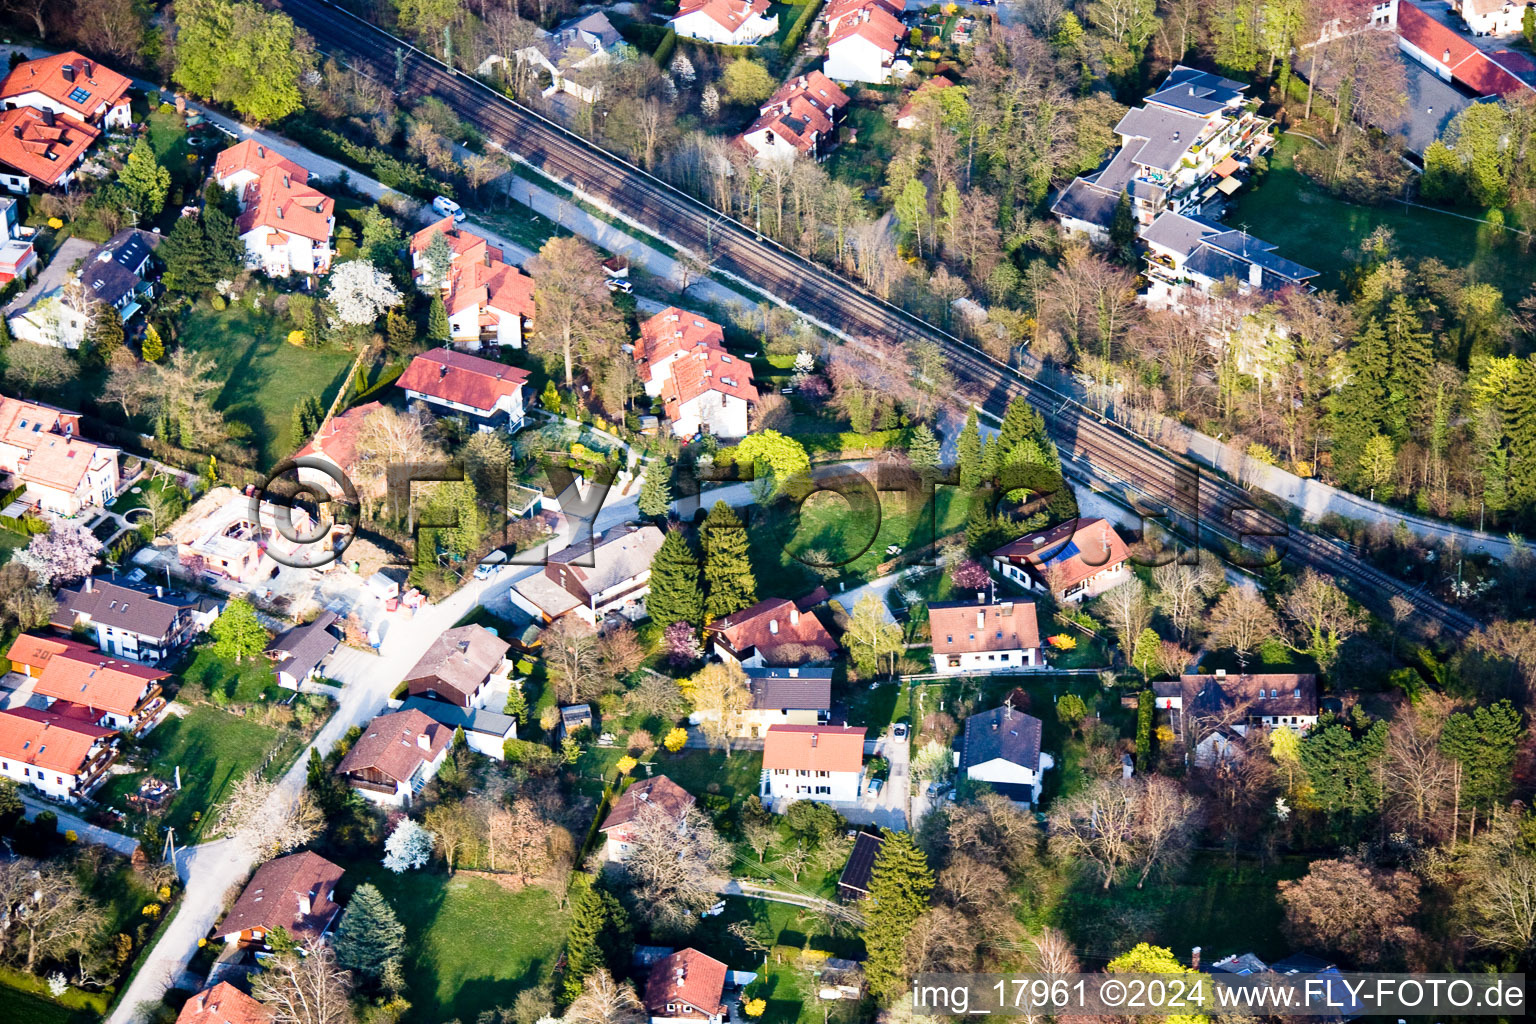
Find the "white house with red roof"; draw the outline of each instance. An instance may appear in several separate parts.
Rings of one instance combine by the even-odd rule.
[[[1050,592],[1057,601],[1082,602],[1131,579],[1128,549],[1112,525],[1102,518],[1069,520],[1050,529],[1021,537],[993,551],[989,556],[996,570],[1025,589]]]
[[[886,83],[897,71],[895,61],[906,32],[901,21],[879,0],[870,0],[862,6],[843,15],[830,33],[823,71],[828,77],[839,82]]]
[[[727,663],[747,668],[760,668],[766,666],[798,666],[831,659],[837,653],[837,644],[820,620],[810,610],[802,611],[795,602],[785,598],[770,598],[707,624],[705,634],[711,652]]]
[[[0,712],[0,777],[11,779],[20,785],[34,787],[50,797],[72,803],[90,792],[104,777],[105,770],[117,757],[118,730],[91,720],[88,712],[75,707],[56,711],[24,706]]]
[[[646,394],[661,398],[676,435],[687,438],[706,430],[720,437],[743,437],[748,431],[748,406],[758,400],[750,364],[729,354],[724,347],[723,328],[702,316],[677,307],[668,307],[642,323],[634,354]]]
[[[756,161],[787,159],[803,156],[819,161],[825,159],[836,140],[837,129],[849,100],[847,94],[821,71],[812,71],[785,82],[760,109],[760,115],[751,127],[739,137],[740,143],[752,152]]]
[[[1006,673],[1046,665],[1040,641],[1036,606],[1031,600],[982,603],[960,602],[931,602],[928,607],[932,638],[933,670],[937,675]]]
[[[899,21],[907,10],[905,0],[830,0],[820,16],[827,26],[829,35],[837,30],[845,20],[866,7],[878,6]]]
[[[352,472],[356,461],[358,439],[367,417],[383,408],[382,402],[372,401],[352,408],[327,419],[312,438],[295,453],[295,458],[317,458],[357,482],[358,476]],[[324,486],[334,494],[340,489],[334,477],[319,469],[300,468],[297,475],[301,483]]]
[[[425,402],[437,415],[463,416],[480,431],[503,430],[514,432],[523,426],[525,415],[522,389],[528,378],[526,371],[501,363],[445,348],[436,348],[416,356],[395,384],[406,392],[408,403]]]
[[[753,45],[778,30],[778,15],[769,16],[770,0],[683,0],[676,15],[669,20],[677,35],[726,45]]]
[[[1480,97],[1509,97],[1532,91],[1535,86],[1512,71],[1528,65],[1527,59],[1508,51],[1491,53],[1480,48],[1453,29],[1411,3],[1398,3],[1396,17],[1399,47],[1403,52],[1447,82],[1457,83]]]
[[[533,279],[505,261],[502,249],[488,245],[484,239],[455,224],[451,216],[413,235],[411,249],[414,280],[423,291],[440,288],[448,316],[452,344],[476,350],[488,345],[521,348],[534,316]],[[433,266],[427,254],[435,236],[441,232],[451,253],[446,271]]]
[[[118,450],[78,438],[79,414],[28,401],[0,395],[0,472],[10,476],[9,486],[26,485],[22,500],[31,506],[66,516],[75,516],[87,507],[107,505],[115,497],[119,485]]]
[[[0,112],[0,185],[10,192],[24,194],[37,190],[67,187],[74,179],[87,151],[100,135],[100,130],[66,114],[60,114],[51,109],[20,107]]]
[[[761,798],[776,801],[810,800],[829,803],[853,803],[859,799],[863,776],[863,760],[866,729],[861,727],[810,725],[772,725],[767,730],[764,741]]]
[[[0,104],[5,108],[28,108],[47,110],[88,124],[109,128],[126,128],[132,123],[128,93],[131,83],[129,78],[75,51],[68,51],[18,64],[0,83]]]
[[[308,184],[309,172],[258,141],[249,138],[220,153],[215,161],[214,180],[237,196],[242,211],[236,224],[247,250],[247,262],[274,278],[294,274],[325,274],[329,269],[332,256],[331,239],[335,224],[333,200]]]
[[[689,947],[657,960],[652,966],[645,984],[644,1002],[651,1024],[721,1024],[729,1019],[729,1011],[722,1000],[728,972],[726,964]]]

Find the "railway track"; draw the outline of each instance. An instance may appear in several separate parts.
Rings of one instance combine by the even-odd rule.
[[[1296,564],[1337,576],[1366,604],[1383,611],[1390,596],[1404,597],[1425,619],[1464,633],[1480,626],[1471,616],[1364,563],[1337,543],[1310,533],[1289,530],[1283,520],[1257,509],[1242,487],[1202,471],[1191,462],[1091,412],[1069,397],[984,354],[980,349],[884,301],[838,275],[766,239],[753,230],[465,76],[326,0],[267,0],[284,11],[325,50],[384,81],[398,81],[398,92],[407,100],[429,95],[438,97],[488,139],[558,181],[597,200],[674,243],[712,253],[717,269],[752,283],[785,304],[853,336],[932,339],[944,347],[957,380],[978,392],[983,406],[999,415],[1014,395],[1022,394],[1045,418],[1065,458],[1092,475],[1112,477],[1135,488],[1151,510],[1163,512],[1188,535],[1215,537],[1253,550],[1253,538],[1272,538]]]

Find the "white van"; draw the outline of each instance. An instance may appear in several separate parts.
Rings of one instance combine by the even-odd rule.
[[[465,215],[459,204],[444,196],[438,196],[433,199],[432,207],[439,213],[445,216],[452,216],[456,224],[465,220]]]

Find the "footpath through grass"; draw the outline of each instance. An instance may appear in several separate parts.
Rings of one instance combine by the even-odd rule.
[[[1270,171],[1257,185],[1240,191],[1224,223],[1232,227],[1244,226],[1254,235],[1278,246],[1278,254],[1319,271],[1318,288],[1332,291],[1343,287],[1343,274],[1351,265],[1350,251],[1380,226],[1392,230],[1398,253],[1410,262],[1432,256],[1452,267],[1467,267],[1475,281],[1491,283],[1502,290],[1507,304],[1517,303],[1536,280],[1536,262],[1520,255],[1518,237],[1508,233],[1499,241],[1489,226],[1454,215],[1481,217],[1483,212],[1472,208],[1447,211],[1407,206],[1393,201],[1377,206],[1354,205],[1330,195],[1295,169],[1293,160],[1299,147],[1314,144],[1291,134],[1280,137],[1270,161]]]

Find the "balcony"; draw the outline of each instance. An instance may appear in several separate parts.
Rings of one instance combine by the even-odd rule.
[[[378,793],[393,796],[398,793],[398,786],[378,783],[362,778],[356,775],[346,776],[349,785],[354,788],[365,791]]]

